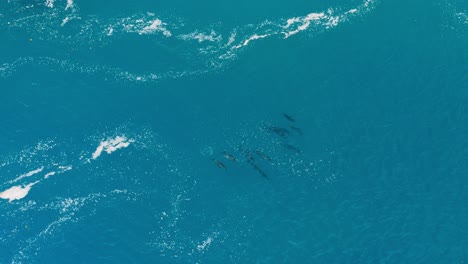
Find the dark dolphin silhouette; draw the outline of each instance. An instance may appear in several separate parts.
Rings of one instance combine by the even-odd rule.
[[[290,128],[295,131],[300,135],[303,135],[303,133],[301,129],[297,127],[291,125]]]
[[[256,149],[255,154],[258,156],[262,159],[270,162],[272,161],[271,157],[270,157],[264,153],[258,150],[257,151]]]
[[[290,135],[290,131],[284,128],[279,127],[275,126],[271,126],[266,128],[267,131],[274,133],[284,138],[288,137]]]
[[[290,144],[285,143],[281,143],[281,147],[282,146],[288,150],[292,151],[296,153],[303,153],[301,152],[303,151],[298,148]]]
[[[250,152],[250,151],[246,149],[241,146],[240,145],[239,149],[247,160],[249,162],[254,162],[255,160],[251,153]]]
[[[255,170],[263,177],[267,179],[269,178],[267,174],[256,164],[255,163],[251,163],[251,164],[254,169]]]
[[[220,161],[213,158],[212,160],[214,163],[218,168],[227,169],[225,165]]]
[[[296,122],[296,120],[291,116],[287,114],[283,113],[283,115],[287,120],[292,122]]]
[[[237,162],[237,159],[232,155],[226,151],[224,151],[223,154],[225,158],[234,162]]]

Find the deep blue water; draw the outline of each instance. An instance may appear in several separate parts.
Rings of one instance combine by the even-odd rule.
[[[0,199],[0,263],[465,263],[468,259],[468,7],[467,2],[454,0],[426,1],[379,0],[287,1],[244,0],[216,1],[88,1],[4,0],[0,4]],[[236,161],[222,155],[226,150]]]

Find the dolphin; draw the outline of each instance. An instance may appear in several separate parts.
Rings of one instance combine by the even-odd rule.
[[[277,126],[272,126],[270,127],[266,127],[267,131],[274,133],[284,138],[288,137],[290,135],[290,131],[284,128],[276,127]]]
[[[255,163],[251,163],[251,164],[254,169],[255,170],[263,177],[268,179],[268,175],[257,165]]]
[[[237,162],[237,159],[232,155],[226,151],[224,151],[223,154],[225,158],[234,162]]]
[[[256,150],[255,153],[256,154],[262,159],[270,162],[272,161],[271,157],[270,157],[264,153],[258,150]]]
[[[246,157],[247,161],[247,162],[251,163],[249,162],[254,162],[255,160],[251,153],[249,153],[251,152],[245,149],[241,146],[240,145],[239,149],[243,154]]]
[[[212,160],[214,163],[218,168],[227,169],[225,165],[220,161],[213,158]]]
[[[287,114],[283,113],[283,115],[287,120],[292,122],[296,122],[296,120],[291,116]]]
[[[297,127],[291,125],[290,128],[295,131],[300,135],[303,135],[303,133],[301,129]]]
[[[285,143],[281,143],[281,147],[282,146],[287,149],[296,153],[303,153],[301,152],[303,151],[298,148],[292,145]]]

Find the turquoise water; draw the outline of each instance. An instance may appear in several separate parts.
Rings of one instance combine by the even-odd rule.
[[[383,0],[323,1],[165,1],[44,1],[9,0],[0,2],[0,234],[0,263],[465,263],[468,259],[468,138],[468,118],[466,114],[468,98],[468,6],[466,1],[387,1]]]

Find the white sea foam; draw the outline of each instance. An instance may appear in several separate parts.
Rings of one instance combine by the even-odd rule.
[[[272,35],[270,34],[266,34],[262,35],[254,34],[254,35],[245,40],[243,43],[233,47],[235,48],[233,49],[239,49],[239,48],[247,46],[251,41],[254,41],[260,39],[266,38]]]
[[[60,174],[73,169],[73,166],[71,165],[67,166],[60,166],[58,167],[58,171],[51,171],[44,175],[44,179],[46,179],[57,174]]]
[[[55,175],[56,173],[57,172],[53,171],[51,172],[50,172],[46,174],[45,174],[44,178],[46,179],[50,177],[51,176]]]
[[[0,192],[0,198],[3,199],[8,199],[10,203],[11,202],[15,200],[19,200],[22,199],[27,196],[29,192],[34,185],[38,183],[38,181],[37,181],[24,186],[14,186],[2,192]]]
[[[40,168],[30,171],[17,177],[16,179],[9,181],[10,185],[12,183],[14,183],[23,179],[23,178],[30,177],[34,175],[43,171],[44,167],[40,167]]]
[[[50,8],[53,8],[54,6],[54,4],[55,0],[46,0],[45,3],[46,6]]]
[[[69,22],[70,18],[71,17],[65,17],[62,21],[61,25],[62,27],[67,23]]]
[[[231,34],[227,43],[226,46],[230,46],[233,42],[234,43],[236,36],[237,35],[236,32],[235,32],[231,33]]]
[[[189,65],[182,62],[175,65],[170,65],[170,70],[162,72],[151,72],[152,69],[146,69],[144,74],[140,72],[133,72],[101,63],[94,65],[87,65],[83,62],[53,61],[48,57],[46,64],[55,64],[62,70],[69,72],[81,72],[87,74],[102,73],[112,75],[113,79],[138,82],[153,81],[164,79],[176,79],[181,77],[199,75],[220,69],[237,57],[243,48],[260,39],[281,37],[286,39],[299,33],[306,32],[316,34],[335,27],[355,17],[362,15],[371,10],[375,0],[365,0],[359,5],[342,12],[340,8],[332,9],[322,12],[315,12],[287,19],[269,20],[256,24],[242,25],[226,31],[218,23],[207,28],[193,28],[192,24],[180,18],[170,17],[161,18],[150,12],[122,18],[113,18],[108,20],[95,16],[79,17],[77,4],[70,0],[57,1],[53,0],[46,0],[46,6],[53,7],[63,2],[64,9],[52,8],[43,13],[33,15],[27,14],[6,24],[0,24],[0,30],[5,30],[27,29],[34,39],[57,41],[61,42],[68,47],[76,49],[94,47],[101,47],[121,38],[123,33],[135,33],[140,35],[170,37],[175,35],[177,40],[188,42],[183,45],[176,45],[176,49],[180,48],[182,52],[187,52],[183,56],[189,58]],[[35,63],[44,58],[34,58],[13,63],[0,65],[0,77],[10,77],[17,69],[25,64]],[[71,27],[72,31],[65,31],[58,25],[67,26],[72,19],[77,21]],[[193,65],[191,58],[198,58]],[[220,45],[221,40],[226,40],[224,44]],[[466,20],[462,14],[460,20]],[[72,9],[73,16],[68,10]]]
[[[199,251],[204,250],[213,242],[213,238],[212,237],[208,237],[207,239],[197,246],[197,248]]]
[[[109,27],[107,30],[107,34],[106,35],[108,36],[112,36],[114,31],[114,28],[113,27]]]
[[[155,15],[151,13],[147,13],[146,15],[134,16],[118,19],[111,23],[106,25],[103,29],[107,36],[109,36],[113,33],[121,30],[128,33],[136,33],[140,35],[153,35],[159,33],[166,37],[172,37],[172,32],[167,28],[167,24],[160,19],[154,17]],[[100,21],[97,23],[102,24]],[[112,29],[112,32],[109,31]]]
[[[464,24],[468,24],[468,15],[462,12],[459,12],[454,15]]]
[[[328,17],[327,17],[328,19],[324,24],[327,29],[332,28],[338,26],[341,20],[347,18],[344,16],[333,16],[331,12],[330,12]]]
[[[213,31],[212,30],[210,34],[206,34],[196,31],[189,34],[182,34],[177,37],[183,40],[195,40],[199,42],[200,43],[207,41],[212,42],[218,42],[222,40],[222,36]]]
[[[156,32],[161,32],[164,36],[168,37],[172,36],[172,33],[165,27],[167,23],[163,23],[160,19],[156,19],[152,21],[151,20],[151,24],[138,31],[139,34],[152,34]]]
[[[73,0],[67,0],[67,4],[66,5],[65,10],[67,10],[74,7],[74,3]]]
[[[323,12],[321,13],[311,13],[304,17],[297,17],[291,18],[286,21],[287,24],[282,28],[286,29],[290,29],[293,25],[300,24],[293,30],[287,31],[283,33],[286,39],[300,32],[308,29],[313,21],[318,21],[325,18],[326,17],[324,13]]]
[[[465,26],[468,25],[468,14],[467,10],[462,8],[463,7],[457,4],[452,1],[447,1],[447,0],[439,3],[445,18],[444,23],[444,28],[454,32],[457,36],[462,38],[466,36],[468,27]]]
[[[117,136],[117,137],[100,142],[100,144],[92,155],[93,160],[97,159],[101,155],[103,151],[109,154],[119,149],[128,147],[130,144],[134,142],[134,140],[132,139],[128,139],[124,136]]]
[[[59,166],[60,171],[61,169],[60,173],[62,173],[73,169],[73,166],[71,165],[67,165],[69,166]]]
[[[0,242],[5,244],[9,241],[18,241],[15,245],[16,252],[10,252],[6,255],[1,256],[5,258],[12,254],[10,263],[27,263],[34,262],[32,259],[37,256],[43,245],[49,241],[51,235],[57,232],[60,232],[62,228],[68,224],[77,222],[87,218],[93,214],[88,211],[81,213],[83,207],[86,207],[95,209],[97,204],[106,198],[111,199],[128,199],[134,195],[132,192],[130,195],[126,192],[121,193],[117,192],[105,192],[103,193],[91,193],[83,197],[53,198],[55,201],[44,204],[39,202],[31,201],[22,203],[20,208],[16,212],[7,215],[6,219],[1,219],[6,221],[22,223],[21,225],[14,225],[9,229],[4,228],[3,232],[0,231]],[[34,210],[34,215],[43,216],[47,218],[48,222],[40,221],[30,217],[30,210]],[[31,231],[25,233],[28,229]]]

